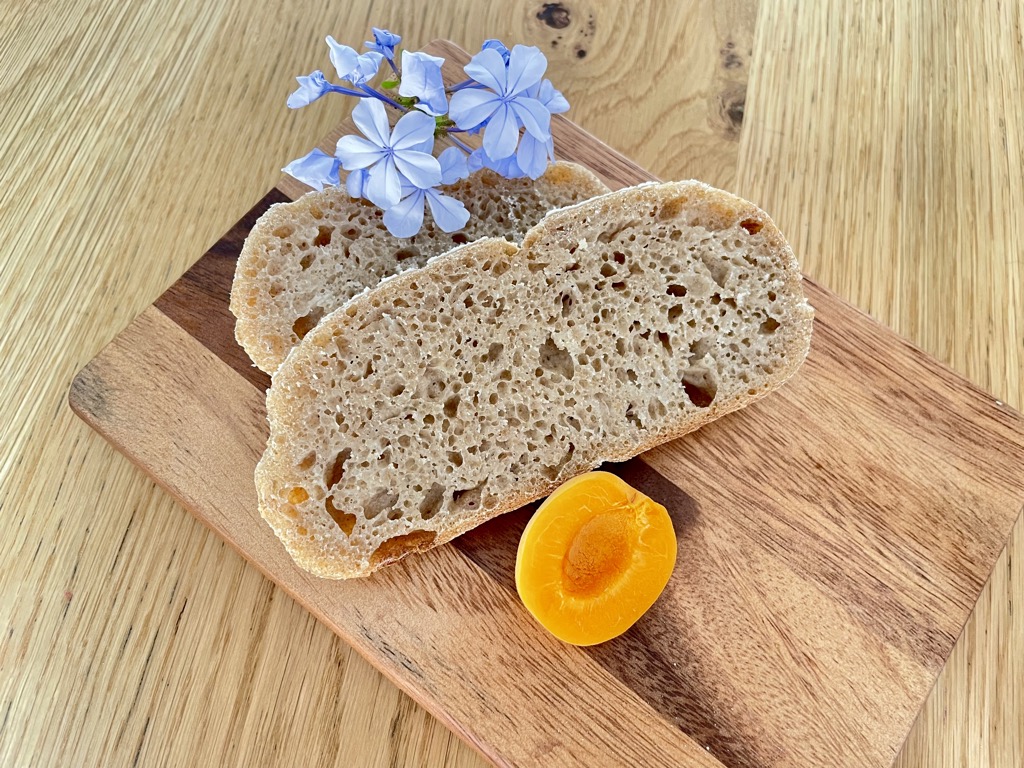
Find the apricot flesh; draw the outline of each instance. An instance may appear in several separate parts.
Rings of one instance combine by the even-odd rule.
[[[515,574],[517,589],[527,610],[558,639],[576,645],[592,645],[610,640],[626,631],[652,606],[666,586],[674,568],[677,551],[676,536],[667,510],[611,473],[589,472],[563,484],[540,506],[524,530],[518,549]]]

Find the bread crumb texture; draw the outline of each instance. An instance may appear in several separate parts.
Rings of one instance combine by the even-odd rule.
[[[274,205],[261,217],[246,240],[237,264],[230,305],[236,321],[236,339],[259,368],[272,374],[290,351],[323,317],[365,289],[398,272],[423,266],[427,260],[458,245],[491,236],[507,237],[517,243],[547,212],[609,191],[587,168],[570,163],[555,163],[535,183],[527,179],[506,179],[486,169],[444,189],[445,193],[463,202],[471,216],[464,230],[448,234],[436,227],[427,207],[422,232],[409,239],[393,238],[383,225],[381,210],[366,201],[351,199],[340,186],[309,193],[294,202]]]
[[[363,576],[411,552],[438,545],[495,516],[549,493],[559,484],[606,461],[620,461],[693,430],[772,391],[792,375],[808,353],[813,312],[804,297],[798,263],[770,217],[750,203],[697,182],[675,182],[621,190],[551,213],[526,234],[522,247],[494,238],[461,246],[431,261],[425,268],[390,279],[325,318],[292,352],[274,377],[267,404],[272,436],[256,472],[261,511],[300,566],[323,577]]]

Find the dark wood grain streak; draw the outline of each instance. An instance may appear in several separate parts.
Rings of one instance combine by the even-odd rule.
[[[805,284],[818,313],[811,355],[797,377],[772,397],[613,469],[670,509],[680,542],[679,564],[661,601],[625,636],[583,651],[560,646],[535,625],[515,597],[513,571],[518,538],[533,508],[505,515],[429,555],[410,559],[366,581],[339,584],[312,579],[295,568],[256,513],[251,472],[267,438],[261,395],[267,383],[235,344],[227,300],[236,255],[253,220],[269,204],[302,193],[295,183],[283,183],[280,191],[264,200],[78,376],[72,388],[72,407],[225,539],[490,759],[500,764],[712,764],[705,749],[726,765],[888,766],[959,633],[1024,503],[1024,418],[812,281]],[[597,170],[613,188],[649,179],[651,175],[563,119],[557,119],[554,142],[562,155]],[[442,43],[434,51],[456,59],[464,54]]]
[[[177,281],[154,302],[155,306],[252,384],[263,391],[269,388],[271,378],[254,366],[243,349],[237,343],[234,336],[235,320],[229,308],[230,295],[236,262],[246,238],[259,217],[272,205],[291,200],[276,188],[271,190],[232,227]]]

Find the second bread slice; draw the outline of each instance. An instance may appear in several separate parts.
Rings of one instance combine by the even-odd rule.
[[[366,201],[351,199],[343,188],[332,187],[305,195],[293,202],[274,205],[260,218],[246,240],[238,260],[229,305],[236,318],[236,338],[259,369],[272,374],[290,350],[325,316],[365,289],[398,272],[421,266],[430,258],[461,244],[484,237],[502,237],[518,242],[548,211],[608,192],[608,188],[587,169],[571,162],[553,163],[539,179],[506,179],[486,169],[443,189],[446,194],[464,203],[471,216],[465,228],[452,234],[439,230],[427,209],[422,230],[412,238],[395,238],[383,227],[381,210]]]
[[[813,312],[804,297],[798,264],[769,216],[750,203],[697,182],[646,185],[616,192],[550,214],[528,233],[521,248],[496,238],[462,246],[430,262],[424,269],[393,277],[328,317],[296,347],[274,377],[267,404],[271,435],[256,476],[261,512],[301,567],[334,579],[363,575],[408,553],[438,545],[492,517],[549,493],[560,483],[603,462],[624,460],[763,396],[792,376],[808,352]]]

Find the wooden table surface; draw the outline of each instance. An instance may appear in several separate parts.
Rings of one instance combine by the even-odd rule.
[[[1017,409],[1024,407],[1024,180],[1024,7],[1020,3],[864,2],[630,2],[582,0],[558,4],[458,1],[223,3],[6,3],[0,68],[0,511],[0,765],[481,765],[480,758],[218,540],[70,412],[65,397],[73,374],[174,280],[278,178],[279,168],[336,125],[350,105],[336,98],[293,113],[283,106],[294,76],[328,65],[324,35],[359,43],[374,23],[400,31],[414,48],[443,36],[473,50],[487,37],[539,45],[549,56],[551,76],[574,105],[569,117],[663,178],[699,178],[751,198],[774,215],[810,274]],[[1024,765],[1024,527],[1019,525],[898,761],[899,767]]]

